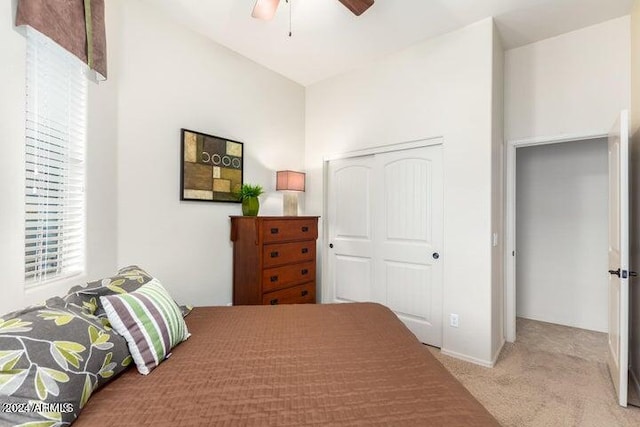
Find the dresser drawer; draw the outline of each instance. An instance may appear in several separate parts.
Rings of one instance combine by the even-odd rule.
[[[295,263],[312,260],[315,260],[316,256],[316,244],[315,240],[311,240],[307,241],[290,243],[283,243],[264,245],[263,250],[263,267],[267,268],[287,264]]]
[[[263,222],[262,236],[265,243],[304,240],[315,240],[317,237],[317,219],[302,218],[300,219],[270,219]]]
[[[289,265],[267,269],[263,270],[263,292],[268,292],[298,283],[316,279],[315,278],[315,261]]]
[[[311,303],[315,303],[315,282],[311,282],[273,292],[270,292],[263,295],[263,305],[292,304]]]

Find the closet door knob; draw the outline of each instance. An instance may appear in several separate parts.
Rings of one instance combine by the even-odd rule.
[[[438,252],[434,252],[432,255],[433,259],[435,259],[435,260],[439,259],[440,256]]]

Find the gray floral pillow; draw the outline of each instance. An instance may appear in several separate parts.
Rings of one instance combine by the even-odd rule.
[[[125,340],[90,313],[96,303],[90,299],[86,301],[71,295],[64,298],[53,298],[42,304],[0,317],[0,405],[0,424],[23,425],[49,427],[67,425],[74,421],[94,390],[110,380],[129,365],[132,360]]]
[[[107,316],[99,302],[99,297],[132,292],[136,290],[142,285],[151,281],[153,277],[137,266],[132,265],[119,270],[115,276],[90,282],[84,287],[78,286],[74,287],[69,290],[69,295],[65,298],[72,299],[75,304],[81,304],[89,310],[93,315],[106,320]]]
[[[154,277],[136,265],[121,268],[116,275],[111,277],[91,282],[84,287],[77,286],[70,289],[68,298],[75,298],[80,299],[73,301],[77,304],[81,304],[90,309],[95,305],[95,309],[90,313],[103,320],[104,324],[109,325],[106,313],[100,302],[100,297],[133,292],[140,288],[143,285],[151,281]],[[191,310],[192,306],[179,306],[184,318]],[[94,297],[90,300],[86,297]]]

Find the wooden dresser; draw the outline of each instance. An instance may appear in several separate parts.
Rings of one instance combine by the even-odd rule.
[[[318,217],[266,217],[231,216],[231,239],[234,243],[233,260],[233,305],[265,305],[307,303],[316,303],[316,246]]]

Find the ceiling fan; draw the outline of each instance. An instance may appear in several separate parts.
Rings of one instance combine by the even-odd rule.
[[[272,19],[279,4],[280,0],[256,0],[256,3],[252,12],[251,16],[258,19],[267,20]],[[374,4],[374,0],[338,0],[354,14],[358,17]]]

